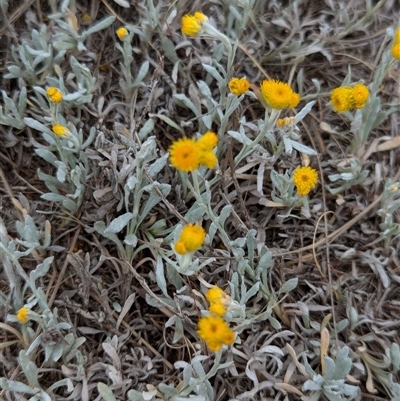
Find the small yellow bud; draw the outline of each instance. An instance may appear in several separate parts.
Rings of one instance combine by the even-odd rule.
[[[63,94],[62,93],[58,88],[54,87],[49,87],[46,91],[47,94],[51,102],[55,103],[59,103],[61,102],[63,98]]]
[[[27,322],[29,320],[28,313],[31,310],[25,306],[18,311],[17,316],[18,321],[23,324]]]
[[[52,130],[54,134],[60,137],[67,136],[68,136],[69,132],[69,130],[64,126],[60,124],[56,124],[52,126]]]
[[[120,40],[124,40],[128,34],[128,32],[126,28],[124,27],[119,27],[121,28],[117,29],[116,33],[118,37]]]

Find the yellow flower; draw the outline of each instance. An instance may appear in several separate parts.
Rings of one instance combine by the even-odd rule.
[[[277,124],[278,127],[281,128],[288,125],[296,123],[295,122],[295,118],[293,117],[287,117],[283,119],[278,119]]]
[[[306,196],[316,185],[318,181],[318,175],[317,171],[313,168],[309,166],[305,166],[301,167],[297,167],[294,171],[293,176],[293,182],[296,187],[299,196]]]
[[[128,34],[128,32],[126,28],[124,27],[119,27],[121,28],[117,29],[116,33],[119,39],[122,40],[126,38]]]
[[[227,310],[227,309],[224,304],[220,303],[214,303],[210,305],[209,310],[212,313],[219,316],[223,316],[226,314]]]
[[[204,135],[197,140],[197,144],[203,149],[206,151],[212,150],[218,143],[218,135],[211,131],[207,131]]]
[[[29,320],[28,313],[30,310],[29,308],[25,307],[24,307],[20,309],[17,314],[17,318],[20,323],[25,323]]]
[[[172,165],[180,171],[185,172],[189,172],[198,169],[200,163],[199,159],[200,153],[195,139],[183,138],[173,142],[169,150],[170,154],[170,161]]]
[[[62,93],[58,88],[54,87],[49,87],[46,91],[47,94],[51,102],[55,103],[59,103],[61,102],[63,98],[63,94]]]
[[[217,158],[212,150],[218,142],[218,137],[215,133],[208,131],[197,141],[194,139],[185,138],[174,141],[169,150],[170,154],[170,162],[174,167],[183,172],[188,172],[193,171],[199,168],[200,164],[211,169],[215,168],[218,162]]]
[[[204,14],[201,12],[198,11],[194,13],[194,17],[198,20],[202,22],[208,21],[208,17]]]
[[[230,90],[234,95],[239,96],[243,94],[247,91],[248,91],[251,85],[249,81],[245,78],[244,77],[242,78],[233,78],[229,81],[228,85]]]
[[[225,296],[226,295],[224,291],[220,288],[217,286],[213,286],[208,290],[206,294],[206,298],[210,303],[214,303],[221,302],[221,301]]]
[[[60,137],[66,136],[69,134],[69,130],[64,126],[59,124],[54,124],[52,127],[52,129],[53,133]]]
[[[400,41],[399,43],[395,43],[392,47],[391,52],[392,56],[396,59],[400,59]]]
[[[345,86],[341,86],[336,88],[331,92],[331,96],[330,101],[334,108],[334,111],[339,113],[348,111],[354,108],[354,104],[353,89],[350,87]]]
[[[204,316],[199,320],[197,333],[203,341],[205,341],[209,349],[214,352],[219,351],[223,345],[230,345],[234,342],[235,336],[234,332],[230,329],[228,325],[222,317],[213,315],[208,316]]]
[[[182,21],[181,30],[184,35],[189,36],[196,36],[200,31],[202,27],[202,23],[203,21],[195,16],[193,15],[187,14],[182,17]]]
[[[294,92],[290,86],[286,83],[281,81],[268,79],[270,80],[264,80],[261,84],[261,92],[263,97],[270,107],[275,109],[294,108],[299,104],[300,100],[300,95]]]
[[[190,224],[183,227],[180,236],[178,240],[175,244],[175,251],[179,254],[184,254],[188,252],[193,252],[200,248],[204,241],[206,234],[205,230],[201,226],[194,224]]]
[[[368,100],[369,96],[369,91],[367,87],[363,84],[359,83],[353,86],[353,92],[354,106],[356,109],[360,109],[364,107]]]

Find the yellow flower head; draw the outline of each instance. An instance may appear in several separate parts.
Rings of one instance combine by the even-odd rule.
[[[194,13],[194,17],[198,20],[202,22],[208,21],[208,17],[204,14],[201,12],[198,11]]]
[[[51,102],[55,103],[59,103],[61,102],[63,98],[63,94],[62,93],[58,88],[54,87],[49,87],[46,91],[47,94]]]
[[[210,303],[214,303],[221,302],[221,301],[226,295],[224,291],[220,288],[217,286],[213,286],[208,290],[206,294],[206,298]]]
[[[396,44],[396,42],[392,47],[391,52],[392,56],[396,59],[400,59],[400,42]]]
[[[306,196],[316,185],[318,181],[318,175],[317,171],[313,168],[309,166],[302,167],[298,167],[294,170],[293,177],[293,182],[296,187],[299,196]]]
[[[359,83],[353,86],[353,92],[354,106],[356,109],[360,109],[364,107],[367,102],[369,98],[369,91],[367,87],[363,84]]]
[[[330,101],[334,108],[334,111],[339,113],[348,111],[354,108],[354,104],[353,89],[350,87],[345,86],[341,86],[334,89],[331,93]]]
[[[245,78],[244,77],[242,78],[233,78],[229,81],[228,85],[230,90],[234,95],[239,96],[243,94],[247,91],[248,91],[251,85],[249,81]]]
[[[200,153],[199,158],[200,164],[210,169],[214,169],[217,166],[218,160],[215,154],[210,150],[211,151],[204,151]]]
[[[189,172],[198,169],[200,163],[199,159],[200,153],[195,139],[186,138],[182,138],[173,142],[169,150],[170,154],[170,161],[172,165],[180,171],[185,172]]]
[[[219,316],[223,316],[226,314],[227,310],[227,309],[224,304],[220,303],[214,303],[210,305],[209,310],[212,313]]]
[[[69,135],[69,131],[65,126],[58,124],[56,124],[52,126],[52,129],[53,133],[60,137],[67,136]]]
[[[209,151],[213,149],[218,143],[218,135],[211,131],[208,131],[197,140],[197,144],[203,149],[206,151]]]
[[[29,308],[25,307],[24,307],[20,309],[17,314],[17,318],[20,323],[25,323],[29,320],[28,313],[30,310]]]
[[[270,107],[274,109],[294,108],[299,104],[300,100],[300,95],[294,92],[290,86],[286,83],[281,81],[269,79],[265,80],[261,83],[261,92],[263,97]]]
[[[204,316],[199,320],[197,333],[203,341],[205,341],[209,349],[214,352],[219,351],[223,345],[231,345],[235,339],[235,335],[223,318],[219,316],[211,315],[209,316]]]
[[[125,27],[121,27],[117,29],[116,33],[117,35],[120,40],[124,40],[127,37],[128,33],[127,29]]]
[[[188,252],[193,252],[201,247],[205,239],[206,233],[204,229],[200,226],[195,224],[190,224],[185,226],[182,230],[179,238],[175,245],[175,251],[180,254],[184,254]]]
[[[187,14],[182,17],[182,21],[181,30],[184,35],[189,36],[196,36],[200,31],[202,27],[203,20],[198,18],[194,15]],[[195,14],[200,14],[205,15],[199,12]]]

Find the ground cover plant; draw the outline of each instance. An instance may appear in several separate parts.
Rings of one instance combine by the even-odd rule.
[[[400,340],[399,336],[400,230],[400,5],[397,1],[225,0],[204,1],[110,0],[0,1],[1,14],[0,187],[0,400],[175,400],[400,400]]]

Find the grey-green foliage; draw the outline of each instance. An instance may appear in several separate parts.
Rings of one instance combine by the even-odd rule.
[[[358,158],[351,159],[349,165],[347,161],[346,164],[339,164],[337,167],[339,174],[333,174],[328,176],[329,180],[340,185],[332,189],[329,185],[327,187],[330,193],[337,194],[356,185],[362,184],[369,175],[369,171],[363,170],[362,165]]]
[[[199,355],[194,357],[190,363],[179,361],[175,363],[175,367],[183,369],[183,380],[179,389],[175,386],[162,383],[156,387],[152,386],[149,391],[141,392],[134,390],[128,391],[128,398],[132,401],[152,401],[159,400],[160,393],[163,401],[175,400],[186,401],[213,401],[215,397],[212,386],[209,380],[216,374],[219,369],[224,369],[230,367],[233,362],[228,362],[220,364],[221,353],[217,353],[212,368],[206,373],[201,362],[209,358],[208,356]]]
[[[171,188],[170,184],[164,184],[153,180],[164,167],[167,161],[168,153],[160,158],[157,151],[157,145],[154,137],[149,137],[143,144],[139,145],[133,144],[136,148],[135,155],[121,172],[119,179],[121,183],[125,182],[124,187],[124,203],[125,213],[111,221],[107,227],[104,222],[100,221],[95,223],[95,227],[96,231],[114,242],[117,246],[121,255],[126,261],[130,262],[134,256],[134,251],[137,244],[137,238],[136,233],[140,226],[154,207],[160,202],[161,198],[160,193],[164,196],[168,196]],[[121,232],[125,228],[126,232],[125,238],[121,241],[117,234]]]
[[[107,28],[115,21],[115,16],[109,16],[101,20],[86,30],[79,32],[77,28],[76,17],[69,14],[69,16],[66,11],[64,12],[54,14],[49,18],[54,19],[59,28],[58,32],[53,37],[54,47],[59,50],[68,50],[75,49],[78,51],[84,51],[87,49],[84,45],[85,40],[92,34]],[[67,19],[68,16],[70,23],[64,22],[61,18]]]
[[[26,351],[22,350],[19,354],[18,362],[27,380],[29,385],[19,381],[16,381],[5,378],[0,378],[0,387],[7,392],[11,392],[17,399],[22,399],[22,395],[28,395],[32,396],[27,401],[52,401],[52,392],[57,388],[66,386],[68,391],[72,391],[72,383],[70,379],[62,379],[56,382],[50,387],[44,390],[40,384],[39,375],[39,370],[33,361],[31,361]]]
[[[324,377],[316,373],[305,360],[305,367],[307,374],[312,378],[304,383],[302,390],[305,391],[314,391],[313,395],[307,398],[307,401],[318,401],[323,394],[329,401],[352,400],[358,395],[359,387],[350,385],[345,382],[347,374],[350,372],[352,365],[352,361],[349,356],[349,348],[345,345],[337,354],[335,360],[327,356],[324,357],[325,363],[325,372]]]
[[[26,108],[27,98],[27,92],[25,86],[19,93],[19,97],[17,105],[14,100],[8,97],[6,91],[1,91],[3,96],[4,104],[4,113],[2,108],[0,105],[0,124],[10,126],[19,129],[25,128],[25,124],[23,120],[23,116]]]
[[[46,74],[42,74],[46,71],[49,72],[53,70],[54,64],[59,64],[64,56],[65,52],[57,52],[54,56],[54,51],[52,45],[48,43],[46,26],[42,25],[40,31],[32,30],[31,41],[21,41],[17,49],[14,45],[11,48],[11,53],[15,64],[7,67],[8,71],[3,77],[7,79],[20,78],[24,80],[26,84],[33,85],[41,85],[44,83],[43,78]]]
[[[42,198],[47,200],[61,203],[63,207],[72,213],[76,213],[80,206],[84,198],[86,177],[89,171],[89,166],[87,158],[84,151],[93,141],[97,131],[93,126],[91,129],[88,138],[84,139],[82,128],[78,132],[72,124],[68,124],[69,135],[62,138],[58,137],[47,127],[36,120],[31,118],[25,118],[24,121],[27,125],[41,132],[43,137],[48,144],[47,148],[41,148],[34,150],[38,155],[56,168],[56,176],[51,176],[38,170],[38,174],[51,192],[43,195]]]
[[[388,248],[391,242],[392,238],[400,234],[400,224],[395,222],[394,218],[394,214],[400,207],[400,182],[392,183],[392,181],[388,180],[385,185],[381,203],[381,209],[377,213],[382,217],[382,222],[379,226],[381,230],[381,234],[385,241],[385,248]]]

